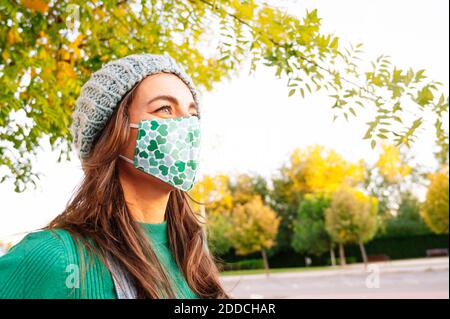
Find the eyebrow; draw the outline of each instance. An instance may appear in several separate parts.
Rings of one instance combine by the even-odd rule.
[[[147,102],[147,106],[155,101],[162,99],[169,101],[175,104],[179,105],[178,99],[173,96],[169,95],[159,95],[154,97]],[[191,102],[189,106],[189,108],[194,107],[197,112],[198,112],[198,106],[195,102]]]

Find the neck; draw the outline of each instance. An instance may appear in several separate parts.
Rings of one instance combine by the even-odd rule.
[[[141,178],[137,181],[135,176],[130,175],[126,169],[119,169],[119,177],[122,187],[127,205],[134,219],[139,222],[146,223],[162,223],[165,219],[165,213],[170,193],[167,189],[162,189],[157,186],[146,178]]]

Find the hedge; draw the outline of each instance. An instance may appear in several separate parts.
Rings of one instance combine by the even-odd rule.
[[[449,234],[440,235],[430,234],[428,235],[421,235],[406,237],[377,238],[373,240],[365,245],[366,249],[368,255],[386,255],[392,260],[426,257],[426,250],[434,248],[449,248]],[[329,265],[330,255],[326,253],[320,256],[314,256],[297,253],[292,249],[287,249],[273,254],[269,254],[269,266],[272,268],[297,267],[301,267],[305,266],[305,258],[308,257],[312,260],[312,266],[316,266]],[[227,263],[233,263],[257,259],[261,257],[261,253],[256,253],[245,256],[238,256],[232,250],[227,254],[219,257]],[[345,250],[348,263],[362,261],[360,251],[358,245],[346,245]],[[335,249],[336,257],[339,257],[337,249]]]

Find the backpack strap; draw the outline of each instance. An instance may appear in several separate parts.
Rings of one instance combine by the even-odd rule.
[[[128,272],[120,265],[114,257],[109,254],[107,254],[106,258],[109,265],[115,288],[118,299],[137,299],[137,293],[132,279]]]

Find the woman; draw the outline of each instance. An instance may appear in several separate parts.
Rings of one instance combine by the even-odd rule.
[[[28,235],[0,259],[0,298],[229,298],[222,287],[214,258],[208,252],[202,225],[190,208],[186,191],[192,189],[198,167],[199,139],[199,95],[191,80],[182,67],[168,55],[135,54],[110,62],[94,73],[83,86],[75,108],[71,130],[84,172],[84,179],[63,213],[58,216],[43,229]]]

